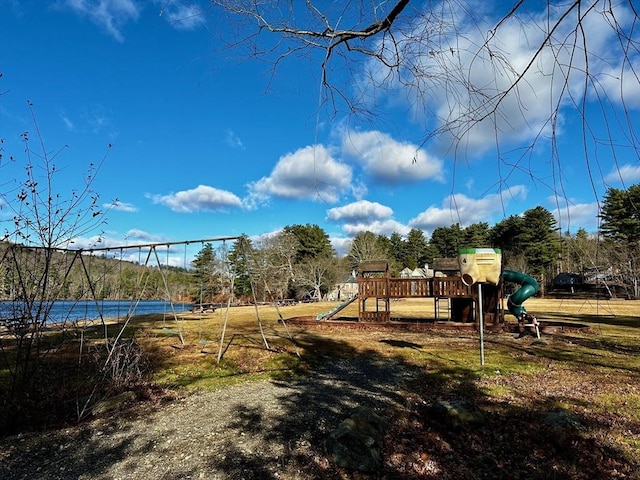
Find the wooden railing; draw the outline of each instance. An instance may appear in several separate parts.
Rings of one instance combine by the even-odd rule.
[[[440,299],[450,299],[446,306],[446,318],[461,322],[473,322],[474,311],[477,307],[478,296],[475,292],[476,289],[464,284],[461,277],[453,276],[449,277],[417,278],[358,278],[359,297],[359,321],[384,323],[390,321],[391,315],[390,299],[418,297],[435,297],[435,317],[437,321],[443,312],[439,303]],[[499,316],[489,312],[485,312],[485,323],[500,322]]]
[[[393,298],[420,297],[432,297],[432,285],[429,279],[426,278],[422,279],[394,279],[390,279],[390,297]]]
[[[460,277],[436,277],[432,278],[399,279],[397,278],[362,278],[358,279],[359,297],[362,298],[374,297],[381,298],[399,298],[422,297],[474,297],[473,291],[471,287],[464,284]]]
[[[471,298],[475,296],[472,287],[465,285],[462,281],[461,277],[435,277],[432,279],[433,285],[433,297],[444,297],[448,298],[459,297],[469,297]]]
[[[380,311],[361,311],[359,315],[359,320],[366,322],[373,322],[382,323],[390,321],[390,312]]]
[[[359,294],[359,298],[376,297],[380,298],[388,296],[389,284],[390,279],[384,278],[363,278],[358,280]]]

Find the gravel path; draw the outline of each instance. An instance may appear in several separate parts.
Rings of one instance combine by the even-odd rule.
[[[331,360],[307,377],[291,382],[262,381],[245,383],[213,392],[198,393],[157,406],[140,408],[134,413],[117,417],[96,419],[80,426],[45,433],[14,436],[0,440],[0,479],[130,479],[143,480],[204,478],[209,479],[300,479],[323,478],[320,474],[327,466],[322,447],[323,440],[355,406],[367,406],[381,413],[402,401],[396,390],[411,373],[391,360],[362,356],[357,359]]]

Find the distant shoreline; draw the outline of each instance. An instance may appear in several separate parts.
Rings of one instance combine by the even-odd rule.
[[[167,314],[189,312],[193,307],[193,302],[171,302],[164,300],[142,300],[138,301],[124,300],[101,300],[97,301],[89,300],[73,301],[67,300],[55,300],[51,306],[46,324],[50,325],[62,323],[95,321],[102,322],[102,320],[123,318],[129,315],[134,316],[153,314]],[[16,317],[15,310],[6,307],[13,305],[14,301],[0,301],[0,324]]]

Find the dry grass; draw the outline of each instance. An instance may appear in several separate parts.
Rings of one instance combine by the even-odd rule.
[[[333,308],[336,303],[324,302],[280,307],[269,305],[222,308],[211,314],[181,314],[177,319],[155,315],[142,317],[134,323],[135,334],[144,344],[154,360],[156,380],[165,386],[174,387],[202,388],[243,379],[246,374],[263,375],[300,365],[303,357],[340,353],[338,345],[342,345],[344,351],[353,352],[373,351],[382,355],[397,354],[397,349],[379,340],[402,339],[408,335],[386,329],[359,329],[356,321],[350,329],[332,327],[330,322],[319,322],[310,326],[298,326],[287,320],[302,317],[314,317]],[[616,342],[632,348],[637,344],[635,327],[640,327],[640,301],[616,301],[529,299],[526,304],[528,311],[536,314],[540,321],[561,321],[589,324],[592,334],[569,334],[559,337],[564,339],[585,338],[602,342]],[[470,366],[477,364],[477,352],[467,347],[476,341],[476,333],[421,333],[423,349],[428,348],[431,354],[449,358],[460,356],[459,361]],[[433,299],[406,299],[392,302],[392,315],[407,319],[434,319]],[[356,301],[341,312],[340,317],[357,318],[358,306]],[[323,343],[330,343],[332,351],[325,353]],[[488,336],[486,341],[495,342],[498,336]],[[185,344],[180,343],[179,331]],[[510,353],[497,355],[506,358]],[[515,321],[507,316],[507,322]]]
[[[385,356],[398,353],[391,340],[404,340],[407,334],[387,329],[360,329],[355,321],[350,329],[332,327],[330,322],[319,322],[309,326],[299,326],[287,320],[302,317],[312,318],[333,308],[337,303],[323,302],[279,307],[270,305],[221,308],[210,314],[181,313],[176,320],[172,316],[150,315],[135,318],[125,333],[125,338],[135,336],[144,346],[153,366],[153,379],[166,388],[207,388],[242,380],[248,376],[267,375],[305,367],[303,359],[315,356],[355,352],[372,351]],[[566,341],[579,339],[624,345],[631,351],[638,346],[637,329],[640,325],[640,301],[560,300],[532,298],[524,305],[543,322],[575,322],[591,326],[591,334],[568,334],[557,337]],[[427,348],[431,354],[446,358],[460,357],[456,360],[470,366],[477,365],[477,352],[467,347],[477,341],[475,333],[445,333],[437,332],[421,333],[422,354]],[[404,299],[391,302],[392,316],[408,320],[434,319],[434,299]],[[358,303],[354,302],[340,313],[341,317],[356,319],[358,314]],[[97,329],[87,335],[86,340],[98,343],[102,341],[102,329]],[[512,354],[498,349],[497,356],[505,360]],[[499,336],[488,335],[487,342],[496,342]],[[113,337],[119,326],[113,323],[111,330]],[[507,322],[515,321],[507,314]]]

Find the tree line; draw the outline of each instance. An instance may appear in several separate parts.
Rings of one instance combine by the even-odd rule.
[[[51,284],[56,286],[58,299],[167,299],[184,302],[211,303],[227,301],[231,297],[235,301],[262,302],[280,299],[321,300],[336,283],[348,277],[365,260],[386,260],[393,276],[399,276],[402,270],[429,267],[439,258],[455,258],[460,247],[496,247],[501,249],[504,268],[525,272],[545,286],[561,271],[586,275],[590,272],[602,279],[623,284],[637,296],[638,282],[638,256],[640,252],[640,184],[624,190],[610,188],[603,199],[599,233],[591,234],[581,227],[576,233],[560,232],[553,213],[540,206],[527,210],[521,215],[512,215],[491,226],[485,221],[463,227],[457,224],[435,228],[429,239],[422,230],[413,228],[404,236],[396,231],[388,236],[367,231],[360,232],[350,241],[344,256],[338,255],[332,246],[329,235],[318,225],[302,224],[286,226],[278,233],[253,240],[244,234],[226,251],[215,250],[210,242],[205,244],[188,267],[150,266],[105,256],[83,255],[81,261],[74,252],[55,252],[47,264],[37,262],[38,250],[25,247],[19,255],[11,254],[9,242],[0,242],[0,299],[5,300],[28,295],[29,282],[37,283],[39,269],[48,268]]]
[[[455,258],[460,248],[496,247],[501,249],[503,268],[524,272],[536,278],[544,289],[560,272],[572,272],[599,281],[617,283],[638,297],[638,256],[640,252],[640,184],[624,190],[608,188],[599,216],[600,230],[591,234],[581,227],[575,233],[561,232],[554,216],[550,211],[540,206],[527,210],[521,215],[512,215],[491,226],[485,221],[463,227],[457,224],[435,228],[429,239],[422,230],[413,228],[405,237],[396,231],[388,236],[367,231],[358,233],[350,242],[345,256],[339,256],[332,247],[328,234],[318,225],[289,225],[279,233],[254,241],[245,235],[234,243],[228,254],[228,274],[233,277],[233,284],[216,281],[211,282],[210,299],[228,292],[237,298],[269,301],[285,298],[319,300],[327,294],[336,282],[345,278],[365,260],[388,260],[392,276],[398,276],[404,268],[413,269],[430,265],[438,258]],[[207,264],[207,258],[214,263],[218,262],[203,250],[194,263],[194,278],[212,278],[201,263]]]
[[[45,278],[50,292],[46,297],[62,300],[137,300],[162,299],[187,302],[196,294],[195,280],[189,269],[164,265],[159,266],[146,266],[136,262],[74,251],[50,250],[23,246],[6,242],[0,242],[0,300],[34,299],[32,292],[40,287]]]

